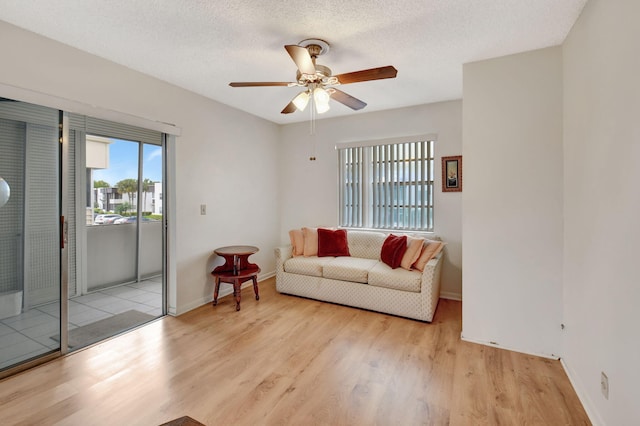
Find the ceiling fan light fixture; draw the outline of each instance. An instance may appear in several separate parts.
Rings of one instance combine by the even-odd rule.
[[[360,110],[368,105],[366,103],[334,87],[338,85],[393,78],[397,77],[397,69],[391,65],[334,75],[329,67],[317,63],[317,58],[330,50],[329,42],[319,39],[307,39],[302,41],[297,45],[284,45],[285,49],[297,67],[296,80],[292,82],[232,82],[228,84],[232,87],[265,87],[276,86],[299,87],[304,91],[297,94],[293,100],[289,102],[281,112],[281,114],[290,114],[296,111],[304,111],[313,96],[310,110],[311,114],[312,130],[314,117],[318,114],[326,113],[330,108],[330,101],[336,101],[355,111]]]
[[[304,111],[309,101],[309,96],[310,98],[308,91],[304,91],[300,93],[293,99],[293,103],[299,111]]]
[[[320,114],[327,112],[330,108],[329,102],[330,100],[330,95],[326,90],[321,87],[316,87],[313,92],[314,101],[316,109],[316,111]]]

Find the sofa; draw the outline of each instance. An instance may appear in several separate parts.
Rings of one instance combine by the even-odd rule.
[[[330,230],[346,236],[344,244],[349,252],[342,253],[322,252],[324,228],[302,228],[302,238],[296,230],[290,231],[291,245],[275,248],[276,262],[276,290],[281,293],[335,303],[428,322],[432,321],[440,296],[440,279],[443,260],[442,243],[438,237],[423,238],[374,231],[354,230]],[[404,252],[401,256],[402,268],[398,262],[399,249]],[[395,239],[397,244],[390,248],[390,240]],[[405,251],[401,246],[400,238],[404,238]],[[321,235],[313,239],[314,231]],[[395,259],[390,260],[389,252]]]

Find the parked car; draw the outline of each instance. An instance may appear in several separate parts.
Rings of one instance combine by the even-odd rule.
[[[114,220],[118,220],[122,218],[122,216],[118,215],[114,215],[114,217],[110,217],[105,219],[104,222],[104,224],[112,224],[116,221]]]
[[[102,214],[95,217],[94,224],[108,224],[112,223],[116,220],[121,218],[124,217],[118,214]]]
[[[116,224],[137,223],[137,217],[135,216],[131,216],[129,217],[123,217],[116,220],[113,222]],[[151,221],[151,219],[144,217],[142,217],[142,222],[146,222]]]

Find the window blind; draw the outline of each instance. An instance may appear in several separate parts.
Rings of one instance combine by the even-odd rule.
[[[427,231],[433,231],[433,156],[434,140],[421,140],[409,142],[378,143],[367,146],[352,144],[338,148],[340,192],[340,225],[345,227]]]
[[[157,131],[101,119],[77,114],[69,114],[69,125],[71,130],[80,130],[88,134],[144,143],[156,145],[162,145],[162,133]]]

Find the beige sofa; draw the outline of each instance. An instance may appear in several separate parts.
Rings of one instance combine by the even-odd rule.
[[[292,245],[275,248],[276,262],[276,289],[281,293],[294,295],[396,315],[428,322],[432,321],[439,300],[442,263],[442,251],[427,262],[422,271],[398,268],[393,269],[379,259],[387,233],[372,231],[356,231],[348,230],[347,237],[350,256],[340,257],[292,256]]]

